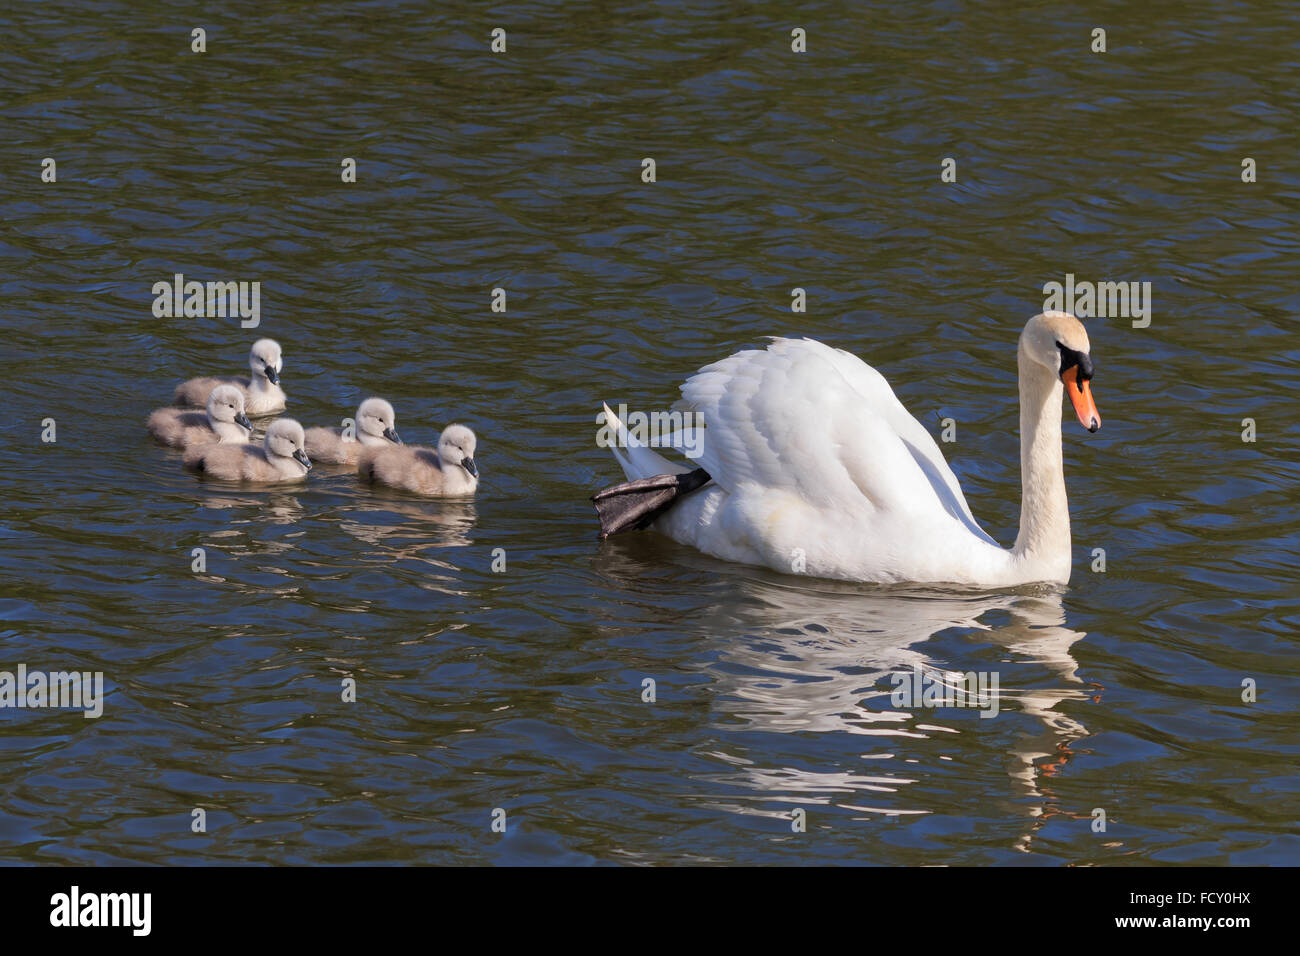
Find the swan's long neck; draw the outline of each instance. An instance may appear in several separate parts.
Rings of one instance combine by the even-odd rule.
[[[1068,580],[1071,562],[1071,540],[1068,508],[1063,471],[1061,429],[1062,385],[1051,372],[1027,357],[1022,347],[1018,354],[1019,377],[1022,499],[1019,533],[1012,552],[1013,559],[1023,567],[1026,581]]]

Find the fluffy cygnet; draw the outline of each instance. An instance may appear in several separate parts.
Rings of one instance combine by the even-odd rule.
[[[362,448],[382,448],[401,444],[395,425],[395,414],[392,405],[381,398],[368,398],[359,405],[354,419],[355,435],[345,433],[343,428],[314,427],[306,430],[306,452],[313,461],[337,464],[357,464]]]
[[[476,435],[467,427],[453,423],[443,431],[436,449],[417,446],[393,446],[377,449],[366,448],[359,458],[358,471],[363,478],[422,495],[442,497],[473,495],[478,485],[478,471],[473,458],[476,446]]]
[[[156,440],[169,446],[180,447],[209,443],[244,444],[248,442],[252,426],[245,413],[245,399],[242,391],[232,385],[221,385],[211,391],[205,413],[170,407],[154,410],[147,420],[147,428]]]
[[[184,454],[185,466],[215,478],[229,480],[267,483],[302,480],[311,468],[311,463],[304,450],[304,433],[300,424],[292,419],[276,419],[268,428],[262,446],[211,444],[191,447]]]
[[[246,411],[249,415],[260,416],[284,410],[287,398],[279,385],[279,377],[283,363],[280,344],[266,337],[256,341],[250,351],[249,364],[252,374],[251,378],[236,376],[193,378],[177,386],[174,397],[174,405],[205,406],[211,391],[221,384],[230,384],[238,387],[245,393]]]

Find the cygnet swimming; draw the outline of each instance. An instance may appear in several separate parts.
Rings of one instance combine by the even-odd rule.
[[[248,442],[252,426],[245,412],[245,399],[242,391],[233,385],[221,385],[212,390],[207,402],[206,413],[172,407],[156,409],[147,420],[147,428],[157,441],[173,447],[185,447],[205,443],[244,444]]]
[[[262,446],[213,444],[194,446],[186,450],[183,461],[186,467],[217,479],[265,483],[303,480],[312,466],[304,448],[304,431],[299,423],[291,419],[276,419],[268,428]]]
[[[272,339],[264,338],[256,341],[250,351],[249,363],[252,378],[235,376],[193,378],[177,386],[173,401],[177,405],[205,406],[212,390],[223,383],[237,386],[244,392],[247,414],[261,416],[284,410],[287,398],[279,385],[279,378],[283,363],[280,345]]]
[[[315,427],[307,429],[305,436],[307,455],[315,462],[338,464],[357,464],[362,449],[393,447],[401,444],[395,425],[395,413],[391,404],[383,399],[371,397],[363,401],[357,409],[353,427],[348,429],[340,428]]]
[[[359,457],[358,472],[363,478],[421,495],[435,497],[469,496],[475,492],[478,482],[478,471],[473,457],[476,449],[476,437],[472,429],[458,424],[451,424],[442,432],[436,450],[419,446],[397,445],[377,449],[367,448]]]

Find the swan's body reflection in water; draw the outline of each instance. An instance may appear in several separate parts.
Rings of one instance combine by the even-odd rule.
[[[295,494],[283,491],[274,490],[251,494],[227,493],[211,493],[203,495],[203,507],[217,511],[231,509],[246,512],[244,516],[232,519],[232,525],[250,526],[266,522],[283,525],[298,523],[303,515],[303,506]],[[221,483],[209,480],[209,484],[216,485]]]
[[[238,560],[254,559],[258,568],[280,574],[275,559],[294,548],[294,533],[278,538],[264,533],[265,525],[291,527],[300,523],[305,511],[298,497],[290,492],[276,490],[258,493],[239,493],[233,490],[229,493],[214,492],[203,495],[203,507],[218,512],[227,511],[234,512],[226,521],[227,527],[210,531],[204,535],[203,544]],[[232,585],[240,590],[259,591],[257,587],[248,587],[212,570],[198,574],[199,580]],[[294,594],[299,589],[288,582],[275,586],[281,594]],[[211,485],[221,487],[222,482],[210,481]]]
[[[334,509],[317,504],[312,510],[314,520],[336,524],[339,530],[363,543],[368,553],[361,560],[391,571],[399,562],[410,561],[416,566],[409,577],[421,587],[450,594],[465,594],[458,583],[460,571],[448,550],[471,546],[478,513],[471,499],[423,499],[385,491],[367,492]],[[307,566],[323,568],[335,575],[340,574],[334,549],[320,544],[329,537],[319,535],[305,542],[305,531],[292,531],[278,537],[266,534],[267,525],[292,526],[301,524],[307,511],[294,494],[282,492],[261,492],[254,494],[209,494],[203,502],[208,509],[240,512],[224,528],[207,533],[203,542],[237,558],[283,555],[301,548],[297,558]],[[269,562],[256,568],[283,575],[283,569]],[[232,583],[212,573],[206,577],[217,583]],[[288,583],[280,590],[288,594],[298,590]],[[264,589],[264,584],[250,589]]]
[[[477,512],[472,501],[464,499],[444,499],[432,500],[381,494],[355,500],[348,506],[349,517],[339,521],[342,530],[393,557],[403,557],[417,554],[430,547],[442,548],[467,546],[473,543],[471,533],[477,519]]]
[[[346,516],[338,521],[341,530],[366,544],[371,550],[370,560],[385,568],[393,568],[397,562],[410,561],[422,565],[418,586],[433,591],[467,597],[469,593],[458,584],[460,571],[454,560],[456,552],[448,550],[472,545],[477,513],[472,500],[452,499],[429,500],[381,492],[359,498],[349,504]]]
[[[1080,723],[1055,709],[1063,700],[1088,698],[1069,648],[1085,634],[1067,627],[1060,591],[1046,589],[976,593],[923,589],[882,589],[817,579],[784,577],[757,569],[727,567],[727,595],[681,624],[703,640],[695,665],[708,675],[713,686],[712,723],[729,734],[857,735],[864,772],[845,772],[843,760],[831,757],[825,770],[761,765],[762,747],[710,752],[730,768],[712,779],[763,793],[770,810],[734,803],[718,805],[738,812],[785,817],[791,804],[830,803],[864,813],[896,816],[933,812],[920,797],[909,800],[906,789],[930,773],[921,759],[900,760],[900,752],[931,754],[946,748],[968,760],[973,749],[988,766],[1000,751],[1012,784],[994,799],[1032,824],[1015,845],[1026,851],[1042,818],[1056,812],[1048,781],[1071,756],[1071,745],[1088,733]],[[910,679],[918,666],[928,676],[953,678],[970,671],[997,673],[999,716],[986,720],[945,708],[898,708],[890,698],[898,676]],[[597,571],[638,591],[631,577],[657,574],[629,550],[605,548]],[[987,793],[952,793],[965,787],[960,777],[945,773],[936,779],[956,804],[979,805]],[[953,630],[972,634],[972,653],[954,656],[952,635],[936,636]],[[820,750],[815,740],[800,749],[803,760]],[[1015,728],[1008,746],[1008,723]]]

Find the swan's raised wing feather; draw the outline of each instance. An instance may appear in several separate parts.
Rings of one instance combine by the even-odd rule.
[[[976,535],[992,544],[997,544],[976,522],[957,479],[928,430],[910,414],[897,398],[884,376],[853,354],[841,349],[835,349],[813,342],[829,353],[829,358],[837,369],[877,414],[881,415],[904,443],[931,485],[945,510],[964,524]],[[787,343],[806,340],[779,340]]]
[[[769,489],[786,488],[819,505],[854,510],[934,511],[936,503],[984,539],[988,537],[974,523],[956,480],[924,427],[905,411],[882,376],[854,356],[808,339],[775,339],[766,350],[746,350],[703,368],[682,385],[683,403],[702,414],[706,430],[699,462],[719,485],[730,490],[751,482]]]

